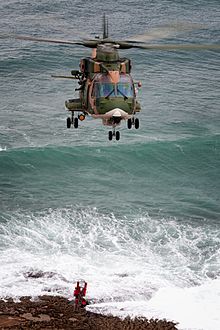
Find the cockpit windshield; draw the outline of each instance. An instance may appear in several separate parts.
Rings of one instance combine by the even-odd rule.
[[[108,98],[109,97],[120,97],[129,98],[134,97],[134,89],[132,80],[129,74],[120,74],[120,79],[118,83],[113,83],[108,75],[104,74],[99,74],[96,78],[94,84],[93,96],[97,98],[104,97]]]

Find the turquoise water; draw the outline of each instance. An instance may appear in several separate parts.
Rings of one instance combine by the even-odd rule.
[[[143,111],[139,114],[140,130],[127,130],[126,123],[121,124],[121,141],[108,141],[108,129],[97,120],[87,119],[76,129],[66,130],[66,114],[64,101],[77,95],[73,81],[51,79],[52,74],[68,74],[73,69],[78,69],[80,58],[90,55],[90,50],[80,46],[72,47],[14,40],[1,38],[0,59],[0,91],[1,95],[0,134],[0,295],[18,297],[22,295],[57,294],[71,296],[74,282],[81,277],[88,281],[88,295],[94,302],[88,309],[119,315],[143,315],[149,317],[160,317],[178,321],[180,329],[192,329],[215,330],[220,328],[219,307],[220,287],[219,271],[220,261],[220,202],[220,172],[219,51],[169,52],[134,50],[122,51],[122,56],[131,57],[133,78],[143,83],[138,95]],[[197,0],[192,3],[188,1],[123,1],[103,3],[99,1],[82,3],[75,1],[7,1],[0,2],[1,14],[0,31],[71,40],[85,35],[90,36],[101,32],[102,12],[106,12],[109,19],[110,35],[119,39],[141,33],[156,26],[179,22],[199,24],[195,30],[179,33],[159,42],[219,43],[220,11],[220,2]],[[43,273],[41,278],[28,277],[28,273]]]

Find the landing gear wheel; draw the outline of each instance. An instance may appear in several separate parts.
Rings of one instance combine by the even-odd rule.
[[[127,121],[127,125],[128,129],[131,129],[132,127],[132,120],[130,117]]]
[[[139,128],[139,119],[137,118],[135,118],[135,123],[134,121],[135,129],[137,129]]]
[[[67,128],[70,128],[71,126],[71,118],[68,117],[67,120]]]
[[[117,141],[120,140],[120,133],[121,132],[117,131],[116,130],[115,137]]]
[[[74,118],[74,128],[78,128],[78,118]]]
[[[111,131],[108,132],[108,137],[110,141],[112,140],[113,136],[113,132]]]

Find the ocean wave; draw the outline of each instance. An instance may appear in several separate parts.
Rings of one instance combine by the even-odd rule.
[[[102,146],[94,145],[63,146],[29,147],[25,148],[0,148],[1,151],[7,151],[1,155],[1,170],[5,169],[6,173],[11,170],[19,172],[28,168],[33,169],[41,169],[53,171],[56,168],[64,169],[69,168],[82,170],[84,168],[92,171],[98,168],[104,171],[110,162],[113,167],[112,170],[116,169],[120,171],[132,169],[135,164],[135,171],[141,172],[142,168],[153,170],[165,164],[170,170],[182,172],[185,169],[191,169],[200,170],[205,167],[207,171],[213,171],[218,168],[220,160],[219,154],[220,144],[220,135],[210,135],[199,137],[193,137],[171,141],[156,140],[113,146],[106,145]]]

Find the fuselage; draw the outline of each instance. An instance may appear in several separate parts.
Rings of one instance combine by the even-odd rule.
[[[119,58],[117,47],[100,44],[94,51],[91,57],[83,58],[80,63],[80,69],[81,77],[79,81],[80,86],[79,91],[78,107],[80,112],[80,110],[95,118],[99,118],[103,120],[103,124],[108,125],[119,125],[121,120],[131,118],[140,108],[139,104],[136,100],[136,93],[133,79],[130,73],[131,69],[131,63],[129,59],[125,58]],[[70,108],[77,105],[77,103],[70,99],[71,103],[66,102],[66,107],[71,111],[77,111],[76,109]]]

